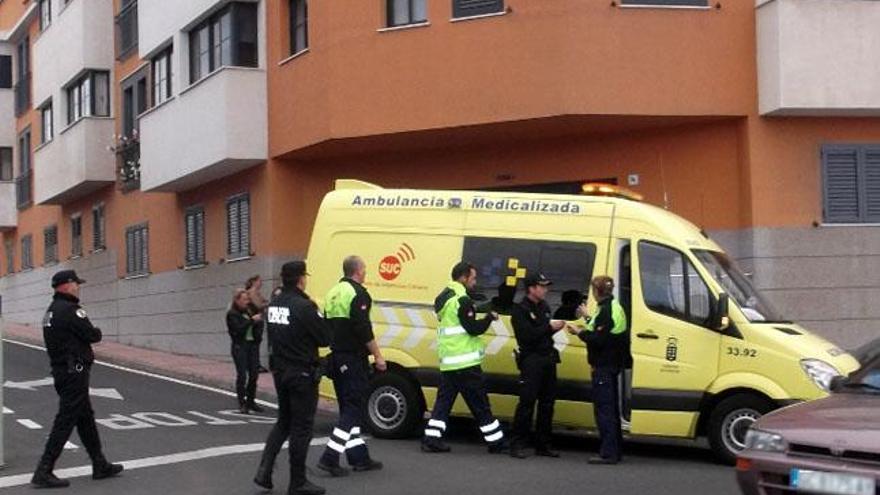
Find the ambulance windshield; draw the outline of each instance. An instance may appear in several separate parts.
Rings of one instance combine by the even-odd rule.
[[[736,301],[746,317],[753,323],[791,323],[785,320],[754,287],[751,282],[742,272],[739,268],[725,253],[702,250],[693,250],[694,253],[711,275],[727,292],[731,298]]]

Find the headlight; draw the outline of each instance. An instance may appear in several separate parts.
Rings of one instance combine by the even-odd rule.
[[[807,375],[814,383],[818,387],[824,391],[829,392],[832,379],[837,376],[840,376],[840,372],[835,368],[829,364],[823,361],[814,359],[806,359],[801,361],[801,365],[804,371]]]
[[[784,438],[780,435],[766,432],[754,429],[749,429],[746,434],[745,441],[745,449],[767,452],[785,452],[785,443]]]

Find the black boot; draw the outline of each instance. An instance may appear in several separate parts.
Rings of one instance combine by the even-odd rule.
[[[36,488],[64,488],[70,485],[69,481],[57,478],[53,473],[53,466],[44,463],[40,463],[35,471],[31,480],[32,486]]]
[[[100,461],[93,463],[93,473],[92,478],[95,480],[100,480],[114,477],[120,474],[124,469],[123,464],[112,464],[104,460],[100,460]]]
[[[259,414],[265,412],[265,409],[254,402],[249,402],[246,407],[250,410],[248,411],[254,412]]]
[[[316,485],[307,480],[306,479],[303,483],[297,486],[291,486],[288,492],[291,495],[322,495],[326,492],[324,488]]]
[[[253,480],[255,484],[265,489],[270,490],[274,487],[272,480],[273,464],[264,459],[260,464]]]

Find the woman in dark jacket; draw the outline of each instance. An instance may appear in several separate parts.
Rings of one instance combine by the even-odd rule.
[[[255,397],[259,372],[259,348],[262,337],[262,314],[251,315],[249,308],[250,301],[247,291],[238,288],[235,293],[232,304],[226,316],[227,329],[231,339],[231,352],[236,368],[236,390],[241,414],[247,414],[251,411],[256,412],[263,412],[262,408],[255,403]]]

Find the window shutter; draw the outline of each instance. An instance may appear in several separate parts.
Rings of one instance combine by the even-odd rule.
[[[239,235],[239,210],[237,201],[234,198],[227,203],[227,226],[228,233],[227,254],[231,256],[237,254],[240,250]]]
[[[141,259],[139,269],[141,273],[149,273],[149,241],[148,226],[143,226],[145,227],[140,228],[141,246],[141,252],[140,250]]]
[[[205,214],[204,210],[200,210],[197,214],[195,223],[196,227],[195,244],[196,249],[197,263],[204,263],[206,258],[205,247],[205,233],[204,218]]]
[[[858,149],[850,147],[828,147],[823,150],[825,221],[832,223],[858,222],[860,217]]]
[[[880,148],[868,148],[865,154],[865,158],[863,170],[863,178],[865,194],[864,199],[866,211],[866,216],[865,221],[873,223],[880,223]]]
[[[240,251],[242,256],[248,256],[250,253],[250,216],[249,197],[247,196],[241,198],[240,209]]]
[[[481,15],[501,12],[505,9],[503,0],[453,0],[453,17],[458,18]]]
[[[134,250],[135,248],[133,231],[129,228],[126,232],[126,270],[127,274],[133,274],[135,269],[134,264]]]
[[[196,263],[195,258],[195,212],[188,212],[185,217],[186,229],[186,254],[185,265],[193,265]]]

